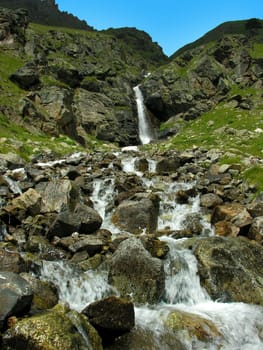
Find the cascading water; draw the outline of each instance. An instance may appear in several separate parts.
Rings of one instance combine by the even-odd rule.
[[[241,303],[224,303],[212,301],[206,291],[201,287],[199,278],[196,258],[190,250],[184,248],[185,239],[178,240],[165,236],[159,238],[168,244],[169,252],[164,262],[165,278],[165,293],[161,303],[153,306],[143,305],[135,306],[136,326],[150,332],[154,341],[154,347],[148,348],[158,350],[162,349],[174,350],[178,341],[182,350],[263,350],[263,307]],[[107,271],[90,271],[79,273],[69,266],[65,265],[61,262],[47,262],[43,264],[42,277],[55,283],[58,287],[61,300],[68,303],[74,309],[80,311],[88,304],[109,295],[118,295],[118,291],[114,290],[108,283],[107,276]],[[153,174],[155,170],[155,164],[153,160],[148,160],[151,176],[144,177],[143,173],[136,171],[135,166],[135,157],[134,153],[119,152],[117,156],[121,158],[123,170],[128,173],[133,173],[141,177],[148,191],[153,191],[159,194],[161,201],[160,205],[159,230],[169,226],[171,230],[182,229],[185,215],[200,212],[198,196],[193,197],[189,204],[175,204],[175,193],[180,189],[189,189],[192,184],[166,182],[164,178]],[[171,312],[181,312],[195,315],[213,323],[218,331],[218,339],[202,341],[194,337],[186,336],[183,331],[176,335],[168,333],[165,324],[167,318]],[[92,199],[96,209],[104,219],[103,227],[113,231],[110,221],[111,213],[105,210],[113,199],[114,177],[118,175],[111,169],[110,177],[106,179],[98,178],[93,181],[93,192]],[[212,235],[213,232],[207,221],[203,217],[204,235]]]
[[[135,87],[134,86],[134,90],[136,98],[137,109],[138,117],[139,137],[142,144],[147,144],[151,142],[154,138],[154,134],[145,108],[144,103],[143,95],[140,89],[139,85]]]

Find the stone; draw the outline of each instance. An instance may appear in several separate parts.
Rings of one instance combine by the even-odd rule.
[[[133,304],[133,302],[113,296],[91,303],[81,312],[88,317],[89,321],[98,332],[102,339],[104,344],[110,344],[116,338],[129,331],[134,327],[135,323],[135,314]]]
[[[32,289],[33,293],[33,298],[31,306],[31,310],[39,312],[39,310],[44,310],[53,308],[58,302],[59,298],[58,297],[58,292],[56,287],[49,282],[40,280],[33,275],[29,273],[21,273],[20,276],[26,280],[28,282]]]
[[[132,233],[138,233],[144,230],[148,233],[153,233],[156,229],[159,210],[159,197],[153,194],[149,195],[143,193],[141,194],[139,193],[127,200],[122,201],[114,212],[112,218],[114,224],[122,229]]]
[[[41,196],[35,189],[31,188],[25,192],[20,195],[20,196],[15,198],[10,202],[3,208],[4,212],[8,214],[10,216],[12,216],[21,221],[29,215],[30,215],[34,216],[40,213],[41,203]]]
[[[102,251],[105,244],[105,242],[101,239],[95,235],[89,235],[86,237],[78,240],[70,245],[69,245],[68,249],[72,252],[75,253],[79,251],[86,251],[90,257]]]
[[[208,193],[201,196],[200,201],[201,206],[208,208],[213,208],[217,206],[222,204],[223,202],[222,198],[220,197],[216,194],[210,193]]]
[[[38,70],[37,67],[30,63],[28,63],[28,64],[23,67],[22,67],[10,76],[10,80],[15,83],[21,88],[27,90],[28,90],[34,87],[40,83]]]
[[[230,237],[220,237],[214,236],[197,241],[194,247],[193,252],[197,259],[198,263],[198,269],[202,286],[205,288],[213,300],[220,300],[224,302],[240,302],[263,305],[263,272],[262,268],[263,260],[263,251],[262,246],[243,237],[234,238]]]
[[[75,232],[77,232],[80,234],[89,234],[93,233],[100,228],[102,223],[102,219],[98,213],[93,209],[83,204],[77,204],[73,211],[69,210],[65,210],[60,212],[50,228],[48,233],[48,237],[51,238],[55,236],[61,237],[65,237],[70,235]]]
[[[116,287],[122,297],[129,297],[136,303],[146,303],[153,304],[159,302],[164,292],[164,272],[162,260],[152,257],[151,255],[144,247],[140,240],[134,237],[135,238],[129,238],[120,243],[117,249],[109,261],[109,282],[115,287]]]
[[[180,158],[177,156],[171,156],[159,160],[156,165],[156,172],[159,174],[164,174],[168,173],[175,172],[177,171],[180,165]]]
[[[17,274],[10,272],[0,271],[0,330],[2,330],[8,317],[11,316],[20,316],[24,314],[29,311],[33,297],[33,292],[28,282]]]
[[[70,198],[71,198],[70,194],[72,190],[72,184],[70,180],[63,179],[61,180],[57,180],[49,181],[46,186],[42,194],[42,203],[41,212],[44,213],[48,213],[55,212],[60,213],[64,207],[68,207],[70,203]]]
[[[62,305],[56,305],[53,309],[42,312],[34,316],[23,319],[17,322],[15,326],[8,329],[3,335],[3,350],[19,350],[29,348],[32,350],[42,350],[46,349],[53,350],[84,350],[88,348],[99,350],[103,350],[101,340],[95,329],[90,324],[85,316],[73,311]]]
[[[27,270],[27,267],[24,260],[18,252],[6,249],[4,247],[0,249],[0,271],[6,271],[16,273],[18,274]]]
[[[259,217],[254,218],[248,232],[248,238],[257,241],[259,244],[263,244],[263,216],[259,216]]]

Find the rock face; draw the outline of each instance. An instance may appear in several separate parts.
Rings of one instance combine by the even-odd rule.
[[[218,299],[227,302],[241,302],[258,304],[263,305],[263,273],[261,268],[263,260],[263,251],[261,246],[244,238],[234,238],[210,237],[199,241],[194,249],[194,253],[198,261],[198,268],[202,285],[204,286],[214,301]]]
[[[44,313],[19,321],[15,326],[10,328],[3,336],[3,350],[18,350],[28,348],[35,350],[42,350],[46,349],[55,350],[70,350],[79,349],[83,350],[87,349],[87,346],[94,349],[102,350],[101,340],[94,328],[90,325],[85,316],[69,310],[62,306],[59,305],[54,308]]]
[[[0,23],[4,23],[0,35],[0,43],[10,48],[16,48],[18,56],[21,57],[21,64],[16,64],[17,68],[9,72],[9,79],[25,91],[19,102],[21,121],[26,122],[26,126],[35,128],[53,136],[65,134],[82,144],[88,146],[94,137],[105,142],[115,142],[122,146],[139,144],[137,113],[133,88],[150,68],[166,61],[166,57],[159,46],[153,42],[147,33],[132,28],[95,32],[89,30],[80,32],[72,30],[63,29],[38,31],[36,24],[27,29],[28,19],[23,11],[3,9],[0,13]],[[0,3],[9,7],[16,8],[19,3],[29,9],[31,19],[34,13],[37,17],[36,23],[43,22],[44,18],[51,22],[55,16],[57,26],[66,17],[68,22],[72,16],[59,12],[54,2],[26,0],[12,3],[1,0]],[[6,113],[12,115],[12,111],[7,109]],[[83,25],[85,29],[90,29],[87,25]],[[16,63],[18,57],[13,57]],[[66,26],[70,26],[70,20]]]
[[[0,274],[0,329],[3,329],[5,322],[9,316],[17,316],[22,315],[29,311],[33,297],[33,292],[30,286],[27,281],[15,273],[2,271]]]
[[[136,238],[129,238],[122,242],[112,257],[110,262],[109,281],[113,286],[115,286],[120,293],[122,297],[131,297],[134,302],[139,303],[148,303],[152,304],[158,302],[162,296],[164,291],[164,273],[162,261],[156,258],[153,258],[147,250],[143,246],[141,242]]]

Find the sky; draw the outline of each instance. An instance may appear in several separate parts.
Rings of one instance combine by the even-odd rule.
[[[152,37],[153,41],[158,43],[162,48],[165,54],[169,56],[184,45],[194,41],[223,22],[253,18],[258,18],[263,19],[263,0],[56,0],[60,10],[69,12],[81,19],[84,20],[95,29],[100,30],[109,28],[132,27],[145,31]]]

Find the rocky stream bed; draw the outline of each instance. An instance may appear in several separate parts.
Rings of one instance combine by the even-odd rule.
[[[198,149],[182,152],[148,152],[132,147],[113,152],[80,153],[58,160],[36,159],[27,164],[16,155],[1,155],[0,199],[0,320],[2,349],[132,349],[165,349],[258,350],[263,348],[263,254],[262,243],[263,221],[263,197],[254,195],[255,189],[239,179],[239,165],[219,164],[220,152]]]

